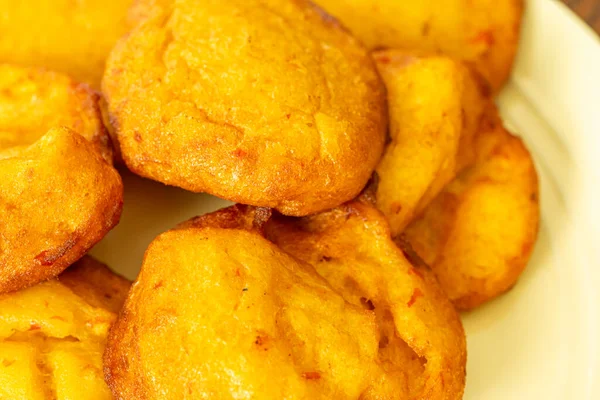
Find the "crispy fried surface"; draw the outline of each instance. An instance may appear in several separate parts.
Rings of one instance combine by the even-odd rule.
[[[0,0],[0,62],[7,62],[27,66],[46,67],[69,75],[77,80],[90,84],[98,90],[104,70],[105,60],[118,38],[127,32],[128,28],[126,21],[127,10],[132,0]]]
[[[265,226],[266,236],[286,252],[312,265],[348,303],[374,311],[379,328],[379,362],[385,371],[364,394],[360,399],[460,399],[464,390],[466,353],[464,333],[459,318],[431,272],[425,267],[411,264],[390,238],[390,231],[384,216],[372,206],[364,202],[355,201],[330,211],[301,219],[277,217]]]
[[[0,64],[0,153],[16,146],[27,146],[32,144],[52,128],[64,126],[74,130],[95,145],[97,149],[108,161],[112,161],[112,147],[106,130],[102,122],[102,118],[98,104],[99,96],[85,85],[79,84],[64,75],[42,69],[21,67],[7,64]]]
[[[85,256],[61,273],[58,278],[62,284],[66,286],[93,307],[101,308],[114,313],[118,313],[125,301],[131,282],[110,270],[107,266],[89,256]]]
[[[539,221],[539,192],[537,174],[530,154],[520,139],[510,134],[503,126],[494,106],[490,105],[486,113],[482,128],[476,139],[475,149],[477,156],[476,163],[451,182],[425,211],[422,217],[411,224],[405,232],[406,238],[422,258],[431,266],[442,286],[459,309],[470,309],[501,294],[514,285],[528,262],[537,237]]]
[[[392,0],[317,0],[328,12],[337,17],[360,39],[371,49],[390,48],[439,52],[474,64],[477,69],[491,84],[494,91],[498,91],[509,77],[518,44],[520,27],[523,10],[523,0],[435,0],[404,1]]]
[[[115,275],[103,265],[90,258],[84,258],[80,263],[60,277],[17,292],[0,295],[0,398],[37,400],[60,399],[113,399],[104,381],[102,371],[102,355],[109,326],[116,317],[113,310],[88,301],[88,295],[95,299],[95,291],[114,293],[116,298],[124,299],[129,285],[127,281]],[[82,268],[96,276],[102,276],[108,279],[108,285],[101,281],[90,282],[89,277],[80,282],[81,276],[77,271]],[[80,290],[72,290],[73,285]]]
[[[372,208],[358,203],[344,208],[295,222],[279,217],[271,220],[269,210],[238,205],[189,221],[175,230],[160,235],[147,249],[142,270],[110,335],[104,360],[107,381],[116,397],[122,399],[202,398],[239,399],[367,399],[406,398],[459,399],[464,386],[465,342],[461,324],[454,310],[428,273],[412,267],[391,240],[383,217]]]
[[[121,214],[123,189],[120,176],[114,168],[108,164],[88,141],[79,135],[65,128],[51,130],[30,147],[20,148],[10,154],[0,154],[0,245],[0,293],[17,290],[55,276],[83,255],[117,223]]]
[[[385,90],[365,49],[331,18],[306,0],[233,1],[149,0],[141,3],[140,23],[127,38],[119,42],[109,58],[103,84],[111,120],[116,130],[124,160],[131,170],[143,176],[194,191],[205,192],[242,203],[276,208],[285,214],[304,215],[332,207],[356,196],[367,182],[381,155],[386,128]]]
[[[376,51],[373,55],[380,73],[386,85],[388,96],[390,127],[390,141],[377,168],[378,180],[376,191],[377,207],[387,216],[393,236],[400,234],[413,218],[420,213],[455,176],[457,172],[473,161],[473,139],[479,126],[482,113],[487,100],[486,86],[478,76],[461,63],[444,56],[421,56],[397,50]]]

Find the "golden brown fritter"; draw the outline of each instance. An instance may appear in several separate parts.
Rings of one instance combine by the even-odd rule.
[[[280,217],[270,220],[270,210],[238,205],[192,220],[176,229],[160,235],[147,250],[141,272],[110,335],[104,360],[107,382],[118,399],[207,398],[232,399],[397,399],[401,398],[460,399],[464,387],[465,339],[458,315],[428,271],[411,266],[391,240],[383,216],[367,204],[352,203],[330,212],[299,220]]]
[[[315,0],[326,10],[335,16],[371,49],[392,48],[408,50],[423,50],[431,52],[439,52],[472,63],[479,72],[490,82],[495,92],[503,86],[510,74],[518,45],[521,21],[523,12],[523,0],[425,0],[411,1],[389,0]]]
[[[93,145],[81,136],[66,128],[57,128],[51,130],[31,146],[0,154],[0,265],[0,293],[21,289],[55,276],[82,256],[118,222],[122,207],[123,186],[118,172],[102,158]]]
[[[102,366],[102,355],[110,324],[117,318],[115,313],[120,306],[113,300],[126,298],[129,282],[113,273],[105,266],[90,258],[86,257],[65,272],[60,277],[17,292],[0,295],[0,398],[37,400],[60,399],[87,399],[91,400],[112,399],[110,391],[103,379]],[[82,269],[96,277],[107,278],[93,282],[84,277]],[[100,297],[113,296],[108,307],[94,299]]]
[[[463,168],[474,161],[473,140],[479,126],[483,110],[487,102],[487,87],[481,78],[462,63],[443,56],[418,55],[397,50],[376,51],[373,55],[386,86],[389,106],[390,138],[382,159],[377,167],[378,181],[376,190],[377,207],[387,216],[393,236],[400,234],[405,228]]]
[[[304,215],[333,207],[356,196],[367,182],[381,155],[386,128],[385,89],[366,50],[333,19],[306,0],[250,0],[243,2],[232,0],[210,0],[199,2],[191,0],[149,0],[142,2],[138,26],[115,47],[109,58],[103,84],[111,120],[116,131],[125,163],[133,172],[161,182],[243,203],[276,208],[285,214]]]
[[[0,0],[0,62],[7,62],[27,66],[44,67],[67,74],[79,81],[89,83],[97,90],[100,86],[100,81],[104,71],[105,61],[110,51],[118,39],[128,31],[126,18],[130,0]]]
[[[464,332],[458,316],[429,269],[421,265],[412,265],[391,239],[389,226],[383,215],[366,201],[354,201],[330,211],[299,219],[278,217],[270,221],[265,228],[267,237],[289,254],[312,265],[321,276],[349,303],[374,312],[379,328],[379,343],[378,362],[386,373],[377,378],[361,399],[460,399],[464,390],[466,354]]]
[[[476,138],[475,148],[477,159],[475,165],[466,170],[450,183],[425,211],[422,217],[413,222],[405,232],[406,238],[418,253],[432,268],[440,283],[456,306],[461,309],[470,309],[498,296],[513,286],[526,266],[532,252],[537,236],[539,221],[539,192],[537,174],[530,154],[520,139],[510,134],[503,126],[494,106],[490,105],[486,112],[481,131]]]
[[[65,75],[39,68],[29,68],[0,63],[0,152],[19,146],[27,146],[32,144],[52,128],[64,126],[74,130],[93,144],[106,160],[112,162],[112,149],[108,135],[103,123],[98,103],[99,95],[89,89],[86,85],[78,84]]]

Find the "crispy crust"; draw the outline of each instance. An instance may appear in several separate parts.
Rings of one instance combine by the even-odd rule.
[[[447,0],[425,1],[371,0],[317,0],[316,2],[342,21],[349,29],[371,49],[387,48],[436,52],[462,60],[473,65],[490,83],[494,92],[498,93],[509,77],[517,51],[524,5],[524,0]]]
[[[77,83],[65,75],[40,68],[29,68],[0,63],[0,108],[3,112],[0,116],[0,153],[14,147],[31,145],[51,128],[64,126],[75,131],[92,143],[107,161],[112,163],[112,145],[106,129],[103,123],[99,105],[100,96],[86,85]]]
[[[117,399],[152,399],[188,396],[220,398],[358,398],[365,399],[397,398],[460,399],[464,387],[466,354],[464,333],[458,315],[437,284],[433,275],[421,266],[413,267],[390,239],[389,230],[382,215],[367,203],[353,202],[332,211],[298,220],[271,214],[267,210],[238,205],[188,221],[172,231],[160,235],[147,250],[141,272],[109,337],[104,359],[106,379]],[[192,272],[198,279],[186,278]]]
[[[104,264],[89,256],[84,256],[58,276],[58,280],[66,286],[92,306],[105,309],[114,313],[118,313],[122,307],[126,299],[131,283],[130,281],[111,270]]]
[[[377,167],[378,185],[375,193],[378,208],[385,214],[389,222],[393,236],[399,235],[406,227],[439,193],[461,170],[474,162],[473,143],[485,106],[489,100],[489,90],[484,80],[463,63],[444,56],[419,54],[397,50],[376,51],[373,56],[387,88],[390,125],[390,138],[381,161]]]
[[[113,398],[103,378],[102,369],[102,354],[110,324],[116,319],[115,310],[119,308],[118,299],[124,300],[130,283],[116,275],[104,265],[89,257],[84,257],[80,262],[59,277],[19,291],[0,295],[0,399],[17,399],[24,398],[34,400],[65,398],[80,399],[109,400]],[[104,301],[109,293],[113,296],[111,300]]]
[[[103,159],[92,144],[79,135],[65,128],[51,130],[31,146],[17,151],[9,157],[0,160],[0,219],[3,224],[0,234],[0,293],[22,289],[55,276],[81,257],[111,229],[119,222],[122,206],[123,187],[121,179],[116,170]]]
[[[109,58],[103,84],[111,123],[115,130],[125,163],[134,173],[171,185],[198,192],[207,192],[236,202],[274,208],[288,215],[305,215],[335,206],[356,196],[367,182],[381,155],[386,131],[385,89],[366,50],[332,18],[306,0],[232,1],[191,1],[148,0],[140,2],[135,8],[140,20],[135,29],[116,46]]]
[[[459,317],[428,267],[411,255],[408,247],[398,248],[391,238],[388,224],[383,215],[365,200],[351,202],[329,211],[300,219],[277,216],[268,223],[265,228],[267,237],[288,253],[312,265],[347,302],[373,309],[378,317],[381,331],[379,361],[390,366],[390,370],[398,367],[398,362],[405,369],[403,373],[408,376],[408,389],[406,398],[425,399],[462,399],[465,382],[466,348],[464,332]],[[382,387],[369,388],[365,399],[394,398],[398,396],[397,391]],[[411,357],[400,362],[397,351],[398,342],[403,342],[409,347],[403,351],[419,358],[422,368],[411,369]]]
[[[405,236],[419,254],[432,268],[449,297],[459,309],[471,309],[502,294],[515,284],[529,261],[537,238],[539,222],[539,187],[537,174],[531,155],[520,138],[512,135],[505,129],[494,105],[490,103],[475,143],[476,164],[466,170],[447,186],[418,219],[407,228]]]

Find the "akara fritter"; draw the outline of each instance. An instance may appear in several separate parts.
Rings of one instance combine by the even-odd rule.
[[[0,153],[0,293],[17,290],[37,283],[55,276],[82,256],[110,230],[119,220],[122,207],[123,186],[118,172],[102,158],[96,147],[78,134],[66,128],[57,128],[51,130],[31,146]]]
[[[476,138],[475,148],[477,160],[474,166],[466,170],[447,186],[443,191],[425,211],[422,217],[411,224],[405,232],[405,237],[419,254],[432,268],[440,283],[456,306],[461,309],[470,309],[501,294],[513,286],[526,266],[532,252],[537,236],[539,220],[539,192],[537,174],[530,154],[520,139],[510,134],[503,126],[494,106],[490,105],[486,112],[481,131]]]
[[[307,0],[236,1],[232,0],[147,0],[141,2],[140,21],[130,34],[118,43],[109,58],[103,83],[110,119],[116,132],[124,161],[132,171],[148,178],[196,192],[204,192],[242,203],[275,208],[288,215],[304,215],[333,207],[356,196],[367,182],[381,156],[386,130],[385,90],[367,51],[334,20]]]
[[[270,210],[239,205],[194,219],[176,229],[160,235],[147,250],[141,272],[110,335],[104,360],[107,382],[118,399],[210,398],[229,399],[460,399],[464,387],[465,339],[461,324],[455,311],[428,271],[411,266],[391,240],[384,218],[377,210],[365,204],[352,203],[335,210],[306,219],[290,220],[280,217],[270,221]]]
[[[487,86],[479,76],[462,63],[443,56],[421,56],[397,50],[377,51],[373,55],[386,86],[389,106],[390,138],[377,169],[378,178],[375,190],[378,208],[388,217],[393,237],[400,234],[413,218],[419,214],[456,175],[460,170],[474,161],[473,140],[479,126],[483,110],[487,101]]]
[[[86,82],[98,89],[104,71],[105,61],[110,51],[120,37],[128,31],[126,18],[130,0],[0,0],[0,62],[7,62],[25,66],[44,67],[67,74],[79,81]]]
[[[371,49],[392,48],[408,50],[422,50],[442,53],[472,63],[479,72],[491,83],[494,91],[498,91],[508,79],[516,53],[523,10],[523,0],[337,0],[315,0],[325,9],[335,16]]]
[[[112,396],[103,378],[102,355],[110,324],[114,321],[129,288],[129,283],[93,259],[85,257],[57,278],[20,291],[0,295],[0,398],[36,400],[63,399],[111,400]]]
[[[108,135],[103,123],[98,103],[99,95],[90,90],[87,86],[75,82],[65,75],[40,68],[29,68],[0,63],[0,152],[11,148],[31,145],[51,128],[64,126],[74,130],[93,144],[106,160],[112,162],[112,149]]]
[[[329,211],[300,219],[276,217],[265,226],[266,237],[293,256],[312,265],[321,276],[349,303],[374,312],[379,329],[379,343],[378,362],[387,374],[377,378],[373,386],[367,390],[361,399],[460,399],[464,388],[466,359],[464,335],[459,318],[429,269],[419,264],[412,265],[391,240],[389,226],[383,215],[366,201],[354,201]]]

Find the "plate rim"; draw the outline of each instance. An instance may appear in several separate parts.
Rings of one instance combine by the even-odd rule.
[[[520,53],[519,57],[526,57],[528,61],[543,60],[542,65],[535,65],[533,70],[544,71],[545,63],[555,63],[547,68],[566,73],[553,75],[555,85],[543,85],[527,76],[527,71],[519,71],[519,61],[511,80],[526,96],[536,110],[540,111],[544,118],[559,136],[563,145],[575,156],[574,170],[576,178],[574,182],[560,182],[566,198],[566,207],[575,215],[569,225],[571,236],[568,244],[573,252],[574,264],[580,266],[586,279],[582,283],[587,291],[587,302],[581,306],[587,312],[584,318],[585,335],[588,348],[585,376],[585,386],[580,390],[586,400],[600,399],[600,346],[597,342],[600,337],[600,294],[596,288],[600,287],[600,246],[596,243],[600,237],[600,213],[597,206],[600,202],[600,71],[600,56],[600,36],[560,0],[529,0],[525,12],[535,14],[535,18],[543,21],[541,26],[534,27],[533,51],[542,52],[537,47],[543,47],[544,54],[537,57]],[[573,89],[572,95],[566,96],[572,104],[563,104],[555,100],[564,88]],[[546,46],[541,45],[545,38],[552,39],[551,30],[560,30],[561,39]],[[570,117],[578,124],[571,126],[565,125],[560,120],[563,109],[567,109]],[[598,112],[593,112],[594,105]]]

